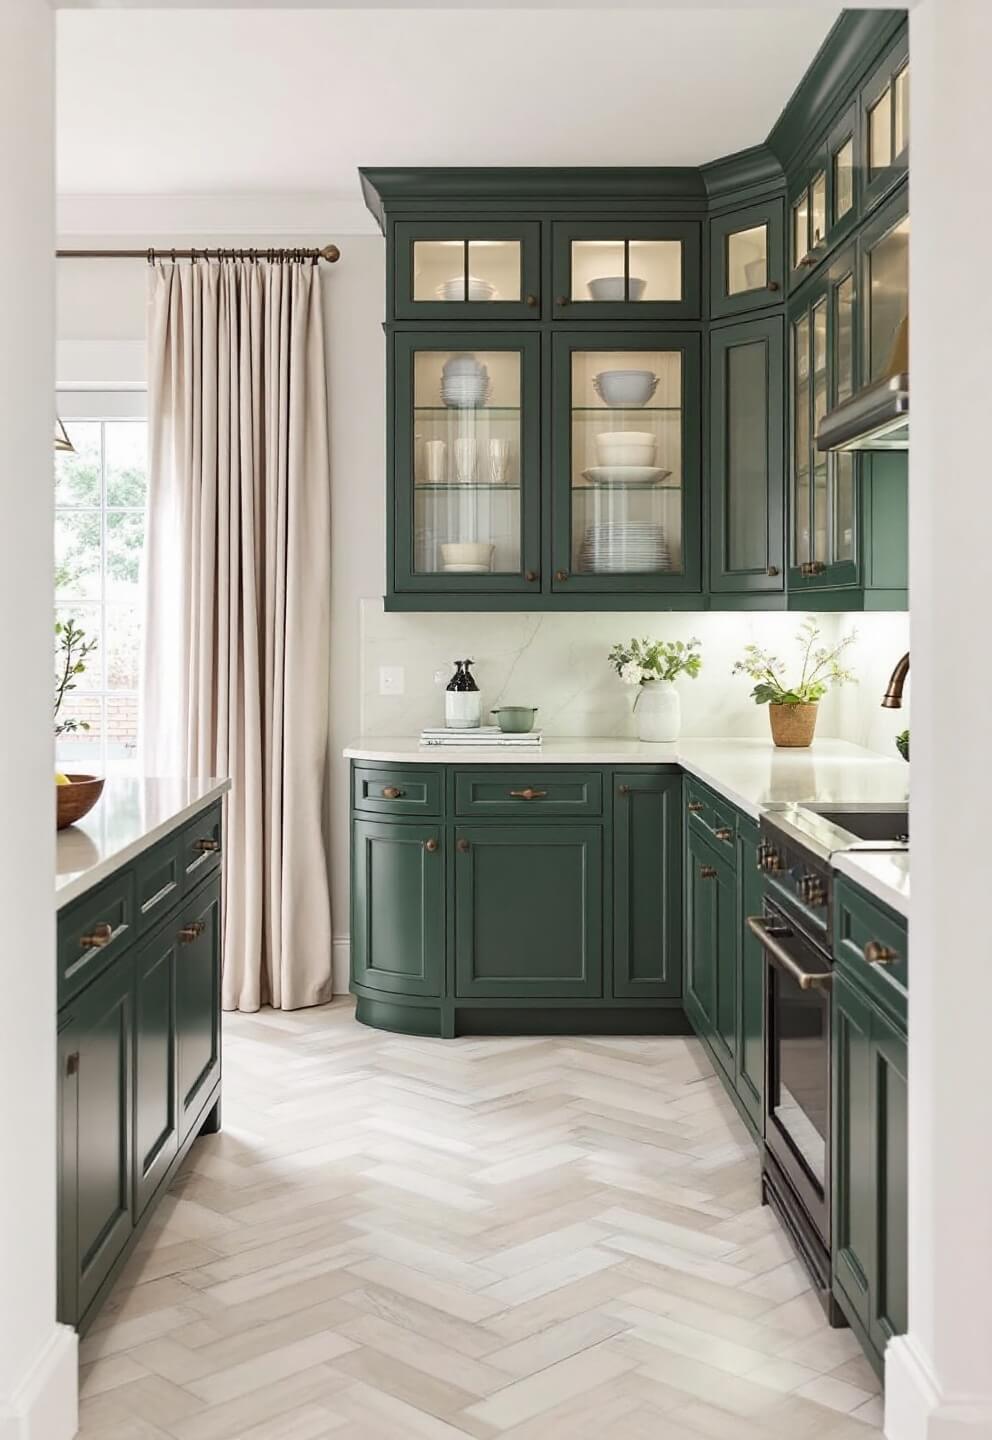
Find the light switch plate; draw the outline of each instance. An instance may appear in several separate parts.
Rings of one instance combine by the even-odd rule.
[[[379,695],[403,695],[405,687],[405,671],[403,666],[379,666]]]

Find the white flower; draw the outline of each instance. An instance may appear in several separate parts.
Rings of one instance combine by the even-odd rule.
[[[640,685],[646,676],[646,672],[636,661],[629,661],[620,668],[620,677],[624,684],[631,686],[635,686]]]

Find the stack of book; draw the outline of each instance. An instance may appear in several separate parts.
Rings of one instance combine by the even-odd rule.
[[[427,746],[437,746],[450,745],[464,747],[487,746],[502,746],[516,748],[536,748],[541,746],[542,735],[540,731],[525,733],[505,733],[496,726],[486,726],[470,729],[442,727],[425,728],[421,733],[420,744]]]

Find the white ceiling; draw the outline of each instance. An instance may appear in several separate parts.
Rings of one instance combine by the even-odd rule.
[[[663,165],[699,163],[762,141],[841,8],[832,0],[749,8],[595,9],[62,9],[57,19],[58,185],[61,195],[202,197],[300,195],[356,199],[358,165]]]

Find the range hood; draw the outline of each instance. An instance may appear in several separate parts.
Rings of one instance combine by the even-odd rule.
[[[909,449],[909,431],[908,321],[904,319],[898,328],[884,376],[858,391],[827,414],[821,423],[816,436],[817,451],[884,451]]]

